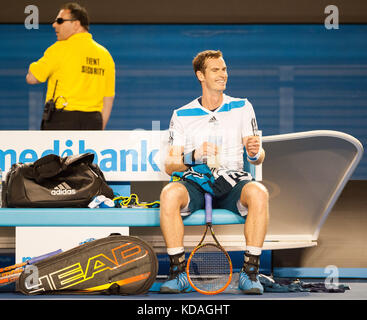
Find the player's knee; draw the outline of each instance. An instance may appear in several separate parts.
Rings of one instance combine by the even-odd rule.
[[[247,204],[254,201],[260,201],[263,203],[267,203],[269,199],[269,194],[267,188],[262,184],[258,182],[250,182],[243,187],[241,195],[241,201],[245,204]]]
[[[187,191],[185,187],[182,184],[173,182],[168,184],[162,189],[160,196],[160,201],[162,206],[162,204],[164,205],[169,203],[171,204],[175,204],[179,206],[187,199]]]

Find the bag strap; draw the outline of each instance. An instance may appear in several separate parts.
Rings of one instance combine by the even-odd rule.
[[[33,163],[33,175],[37,182],[39,182],[44,179],[48,178],[53,177],[66,170],[69,166],[77,164],[81,162],[92,163],[94,159],[94,153],[84,153],[84,154],[68,156],[63,158],[59,157],[58,155],[52,154],[47,155],[39,159]]]
[[[92,163],[94,159],[94,154],[89,152],[84,154],[74,155],[68,156],[64,158],[62,158],[65,168],[71,165],[73,165],[82,162],[88,163]]]
[[[63,164],[60,157],[54,154],[49,154],[39,159],[33,163],[33,173],[36,180],[36,181],[43,180],[41,179],[52,177],[58,174],[64,170],[63,165]]]

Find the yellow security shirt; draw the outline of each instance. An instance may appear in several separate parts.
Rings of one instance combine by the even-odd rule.
[[[74,34],[66,40],[56,42],[46,50],[43,57],[30,65],[30,71],[38,81],[43,82],[48,81],[48,86],[46,100],[47,101],[53,97],[56,81],[58,79],[55,95],[55,100],[58,96],[56,108],[66,108],[63,110],[91,112],[103,110],[103,97],[113,97],[115,94],[115,64],[109,52],[102,46],[93,40],[90,33],[85,32]]]

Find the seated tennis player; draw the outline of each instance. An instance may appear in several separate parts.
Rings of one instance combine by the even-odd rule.
[[[244,232],[246,243],[244,250],[244,260],[239,279],[239,287],[245,294],[263,294],[263,288],[258,278],[261,252],[268,225],[268,192],[261,183],[254,181],[250,174],[243,171],[243,153],[247,151],[247,158],[252,164],[259,165],[264,161],[265,153],[261,146],[260,139],[255,133],[256,120],[252,104],[246,99],[233,98],[224,94],[228,77],[226,65],[221,52],[209,50],[199,53],[193,60],[194,72],[202,87],[202,96],[173,112],[170,124],[170,145],[164,169],[170,175],[183,177],[178,181],[171,182],[162,189],[160,200],[160,224],[170,260],[170,278],[161,286],[160,293],[178,293],[191,291],[186,272],[185,252],[183,243],[184,229],[182,218],[197,210],[204,208],[204,195],[205,191],[202,187],[206,184],[202,174],[194,172],[196,165],[205,163],[210,168],[215,180],[215,190],[213,207],[227,209],[246,217]]]

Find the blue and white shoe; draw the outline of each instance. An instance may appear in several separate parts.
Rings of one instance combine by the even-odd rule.
[[[260,295],[264,293],[264,289],[261,283],[260,284],[259,276],[260,256],[252,255],[246,251],[244,255],[244,264],[241,270],[239,277],[239,288],[243,293],[248,294],[255,294]]]
[[[160,288],[160,293],[185,293],[193,291],[193,289],[190,284],[188,280],[188,278],[186,272],[181,272],[177,274],[175,278],[169,280],[162,284]]]
[[[258,295],[262,295],[264,291],[264,289],[261,283],[260,284],[259,275],[256,273],[246,273],[243,269],[240,273],[239,278],[239,288],[243,293],[248,294]]]

